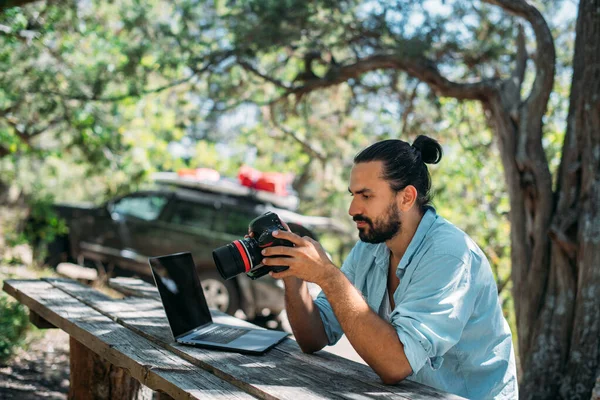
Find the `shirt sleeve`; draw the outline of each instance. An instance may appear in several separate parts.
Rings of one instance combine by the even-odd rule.
[[[328,345],[335,345],[343,335],[343,331],[338,321],[328,300],[323,291],[322,290],[314,301],[315,305],[318,307],[323,324],[328,340]],[[351,283],[354,284],[355,262],[354,258],[356,245],[351,251],[341,267],[341,270]]]
[[[444,354],[457,343],[472,312],[477,295],[471,281],[471,263],[452,255],[434,255],[422,259],[416,268],[404,294],[390,316],[390,321],[396,330],[414,374],[418,372],[427,363],[434,369],[438,369],[442,364]]]

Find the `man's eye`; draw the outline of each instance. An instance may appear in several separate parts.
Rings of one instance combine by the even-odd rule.
[[[361,196],[364,198],[362,199],[368,199],[372,196],[365,195]]]

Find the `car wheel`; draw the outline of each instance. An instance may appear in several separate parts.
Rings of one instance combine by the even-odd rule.
[[[218,274],[211,272],[204,272],[199,275],[203,291],[209,307],[214,308],[226,313],[233,315],[240,307],[239,299],[239,295],[236,285],[231,281],[224,281]]]

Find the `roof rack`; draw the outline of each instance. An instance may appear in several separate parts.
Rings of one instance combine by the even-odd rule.
[[[158,172],[151,175],[155,183],[171,185],[216,193],[220,193],[235,196],[252,198],[264,203],[269,203],[276,207],[292,210],[297,210],[299,202],[298,197],[293,195],[283,196],[273,193],[265,191],[253,189],[242,185],[233,179],[223,178],[216,180],[200,179],[195,177],[185,176],[181,176],[176,172]]]

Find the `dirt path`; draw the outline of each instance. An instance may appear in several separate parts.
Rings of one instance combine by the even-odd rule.
[[[15,356],[4,365],[0,365],[0,399],[17,399],[21,400],[46,399],[66,399],[69,387],[69,336],[63,331],[56,329],[43,331],[43,337],[32,342],[27,350],[21,349],[17,350]]]

